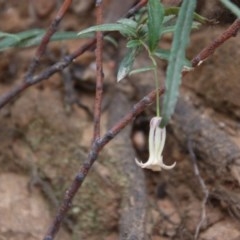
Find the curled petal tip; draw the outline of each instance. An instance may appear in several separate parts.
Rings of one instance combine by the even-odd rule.
[[[145,163],[141,162],[136,158],[135,159],[136,164],[142,168],[146,168],[148,164],[148,162]]]
[[[175,167],[176,163],[175,161],[172,165],[167,165],[162,162],[162,164],[160,165],[162,169],[169,170]]]

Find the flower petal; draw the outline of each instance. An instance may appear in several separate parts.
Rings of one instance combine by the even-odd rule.
[[[148,140],[149,144],[149,153],[153,153],[155,148],[153,139],[155,134],[155,130],[154,125],[155,127],[155,123],[154,119],[156,118],[152,118],[150,122],[149,138]]]
[[[142,168],[151,169],[149,170],[157,171],[161,171],[161,168],[159,164],[155,163],[154,162],[152,159],[150,159],[145,163],[143,163],[137,160],[139,159],[135,158],[135,160],[136,164]]]
[[[150,169],[154,171],[161,171],[161,169],[165,169],[168,170],[174,168],[176,164],[176,162],[171,165],[165,165],[163,162],[162,152],[165,144],[166,138],[166,130],[164,126],[164,128],[160,128],[160,124],[162,119],[161,117],[153,117],[150,122],[149,141],[149,157],[148,161],[144,163],[139,161],[135,157],[136,164],[142,168],[145,168]]]
[[[169,170],[175,167],[176,163],[175,161],[172,165],[167,165],[163,163],[163,159],[161,159],[160,162],[160,166],[162,169]]]

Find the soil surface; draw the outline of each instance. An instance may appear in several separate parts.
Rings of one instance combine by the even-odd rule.
[[[217,50],[215,54],[184,79],[175,115],[167,129],[167,143],[164,150],[164,161],[167,163],[178,162],[174,170],[157,173],[136,168],[134,158],[148,159],[147,141],[149,121],[154,115],[154,106],[151,106],[108,146],[104,148],[74,200],[73,205],[64,222],[57,239],[69,239],[110,240],[119,239],[186,240],[236,240],[240,239],[240,169],[240,99],[239,67],[240,63],[240,34]],[[68,68],[54,75],[49,79],[29,88],[0,111],[0,240],[33,240],[42,239],[67,188],[87,156],[93,133],[93,112],[95,81],[95,52],[87,52],[72,63]],[[104,56],[104,74],[105,78],[102,123],[102,133],[116,122],[135,103],[154,88],[151,74],[140,74],[123,81],[116,86],[116,67],[125,50],[124,44],[120,39],[118,49],[106,42]],[[34,28],[47,28],[54,17],[61,1],[52,0],[24,1],[0,1],[0,31],[13,33]],[[15,49],[0,52],[0,96],[22,81],[36,50],[36,48]],[[79,31],[87,26],[94,24],[94,1],[79,1],[75,0],[60,25],[61,30]],[[193,33],[188,51],[189,58],[191,58],[227,28],[232,20],[232,14],[224,14],[225,10],[220,7],[219,25],[205,26]],[[50,43],[37,71],[44,69],[63,58],[65,54],[72,52],[88,40],[80,39]],[[105,1],[105,21],[110,22],[123,15],[134,1],[116,1]],[[208,16],[212,16],[207,1],[203,1],[198,10]],[[166,62],[159,62],[159,75],[163,83],[166,67]],[[143,66],[148,64],[144,53],[136,62],[136,66]],[[161,43],[170,47],[171,36],[166,36]],[[130,237],[128,226],[136,223],[132,230],[137,232]],[[163,1],[167,4],[178,4],[180,1]]]

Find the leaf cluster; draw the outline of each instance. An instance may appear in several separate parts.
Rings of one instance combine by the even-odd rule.
[[[170,54],[170,49],[163,49],[158,47],[158,43],[164,34],[171,33],[175,31],[176,24],[176,20],[180,10],[181,9],[177,7],[171,8],[164,8],[160,1],[156,0],[149,0],[147,8],[141,10],[141,12],[130,19],[121,19],[115,23],[106,24],[93,26],[89,28],[83,30],[78,33],[79,36],[90,33],[99,31],[110,32],[117,31],[128,40],[126,46],[128,50],[125,56],[121,62],[119,68],[117,76],[117,81],[120,81],[128,75],[139,73],[146,71],[152,70],[154,68],[152,66],[148,66],[144,68],[138,69],[132,71],[133,63],[136,58],[138,53],[144,48],[152,55],[160,59],[169,60]],[[201,23],[209,21],[196,13],[194,16],[196,20],[192,22],[192,29],[197,29]],[[184,64],[188,67],[190,67],[190,62],[184,59]]]
[[[127,45],[128,50],[125,56],[122,60],[119,67],[117,77],[118,82],[127,76],[133,74],[151,70],[154,74],[155,78],[157,78],[156,69],[156,63],[155,58],[165,59],[169,62],[167,69],[166,80],[165,84],[166,88],[163,101],[163,110],[161,115],[163,116],[162,127],[166,125],[174,111],[179,92],[179,88],[181,81],[181,74],[184,67],[189,68],[192,66],[185,56],[185,52],[189,39],[190,30],[196,28],[201,24],[209,21],[194,12],[196,5],[196,0],[184,0],[180,8],[164,8],[159,0],[149,0],[148,2],[147,9],[143,10],[137,15],[130,19],[122,19],[115,23],[93,26],[80,32],[79,35],[85,34],[98,31],[103,31],[107,32],[116,31],[120,32],[127,40]],[[147,66],[143,68],[132,70],[133,64],[138,52],[143,49],[147,50],[149,57],[152,62],[152,66]],[[159,42],[164,34],[173,32],[173,40],[171,49],[163,49],[159,47]],[[159,106],[159,98],[157,98],[157,115],[159,112],[158,108]],[[156,80],[156,88],[158,88],[158,80]]]

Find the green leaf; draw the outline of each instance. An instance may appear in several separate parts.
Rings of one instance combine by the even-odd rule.
[[[185,50],[189,41],[189,36],[192,24],[194,10],[196,6],[196,0],[183,0],[176,24],[176,29],[174,33],[174,37],[171,50],[166,76],[166,91],[164,95],[162,115],[163,119],[161,126],[165,126],[168,122],[174,111],[178,96],[179,92],[179,88],[181,81],[181,77],[182,77],[181,73],[184,65],[185,54]]]
[[[161,4],[159,0],[149,0],[148,3],[148,26],[149,48],[151,52],[156,48],[159,40],[161,30],[161,26],[163,21],[164,15],[164,9]]]
[[[170,56],[170,50],[161,49],[157,49],[154,51],[154,55],[159,58],[161,59],[168,60],[169,60]]]
[[[1,51],[7,49],[7,48],[16,46],[22,42],[28,40],[37,36],[40,34],[43,34],[45,31],[41,29],[34,29],[26,31],[25,31],[15,34],[10,34],[10,36],[7,36],[1,40],[0,41],[0,49]],[[16,37],[13,37],[14,36]]]
[[[170,25],[172,26],[167,26],[162,28],[161,35],[168,33],[174,32],[176,28],[176,25]],[[199,28],[201,24],[197,22],[194,21],[192,24],[191,30],[192,29],[197,29]]]
[[[165,16],[173,15],[177,16],[179,14],[180,8],[178,7],[168,7],[170,8],[165,8]],[[206,24],[207,23],[212,22],[212,20],[210,20],[196,13],[195,12],[193,16],[194,20],[195,20],[200,23],[202,24]]]
[[[128,75],[132,68],[137,52],[138,49],[136,48],[130,48],[127,53],[121,62],[118,70],[117,79],[118,83],[120,81]]]
[[[148,39],[148,35],[147,37],[148,33],[148,28],[146,24],[143,24],[139,25],[137,29],[138,37],[142,40],[144,41]]]
[[[140,46],[141,44],[142,43],[138,40],[129,40],[127,43],[126,47],[129,48],[135,48]]]
[[[235,4],[228,0],[220,0],[225,7],[226,7],[239,18],[240,18],[240,8],[235,5]]]
[[[65,31],[61,32],[57,32],[52,36],[51,41],[55,41],[68,40],[81,38],[85,37],[87,38],[95,36],[92,34],[87,34],[83,36],[79,37],[77,33],[78,32],[68,31]]]
[[[34,29],[26,31],[15,34],[11,34],[5,33],[4,32],[5,38],[1,39],[0,42],[0,51],[2,51],[8,48],[13,47],[28,47],[35,46],[39,44],[46,31],[42,29]],[[79,37],[76,32],[72,32],[68,31],[70,32],[58,32],[53,35],[50,41],[58,41],[62,40],[75,39],[79,38]],[[90,34],[86,35],[80,37],[90,37]],[[93,36],[92,34],[91,37]]]
[[[111,24],[106,24],[93,26],[83,30],[78,33],[78,36],[82,36],[81,35],[93,32],[102,31],[107,32],[118,31],[123,35],[129,37],[136,37],[136,32],[134,28],[128,25],[121,23],[109,23]]]
[[[80,38],[77,34],[76,32],[57,32],[51,37],[50,41],[58,41],[74,39]],[[41,41],[43,36],[44,36],[44,32],[33,38],[22,41],[16,46],[21,47],[29,47],[39,45]],[[93,37],[93,35],[84,35],[84,37]]]
[[[129,76],[134,74],[141,73],[148,71],[154,70],[156,68],[153,66],[148,66],[150,67],[146,67],[133,70],[129,73]]]
[[[154,53],[155,56],[161,59],[169,61],[170,57],[170,50],[160,49],[156,49]],[[191,67],[191,62],[187,59],[185,57],[184,62],[184,67]]]
[[[105,37],[104,35],[104,40],[108,41],[110,43],[115,47],[117,48],[118,46],[118,42],[116,41],[117,40],[112,37],[108,35],[106,35]]]
[[[0,38],[8,37],[12,38],[11,37],[15,39],[15,40],[19,40],[19,37],[18,37],[14,34],[4,32],[0,32]]]
[[[131,19],[125,18],[121,19],[120,19],[116,22],[124,25],[125,25],[133,29],[136,29],[138,25],[137,22]]]

